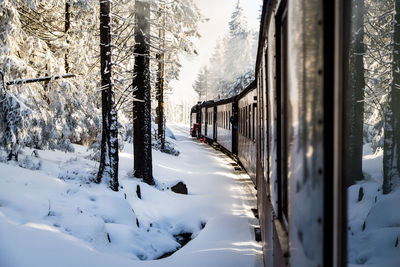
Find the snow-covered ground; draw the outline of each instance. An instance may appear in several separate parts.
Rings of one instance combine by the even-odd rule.
[[[254,228],[258,223],[250,209],[256,207],[255,190],[246,174],[235,172],[228,157],[206,145],[189,139],[187,126],[172,125],[176,138],[175,144],[182,154],[177,157],[154,151],[153,157],[154,175],[158,187],[151,187],[131,177],[133,161],[131,144],[127,144],[120,156],[120,192],[113,192],[102,184],[98,185],[88,182],[98,167],[95,162],[87,159],[86,147],[76,146],[74,154],[55,151],[39,151],[39,159],[30,156],[32,151],[28,149],[24,150],[26,159],[18,165],[0,163],[0,266],[8,267],[39,266],[43,267],[78,266],[183,266],[262,266],[261,244],[254,241]],[[182,233],[193,233],[191,241],[171,256],[157,260],[163,254],[181,248],[175,236]],[[188,187],[189,195],[175,194],[168,189],[179,181],[183,181]],[[141,187],[141,200],[137,195],[137,186]]]
[[[374,267],[396,267],[400,266],[400,191],[399,189],[386,195],[382,195],[382,162],[383,152],[380,148],[375,154],[371,151],[370,144],[364,144],[363,171],[365,179],[348,188],[348,253],[349,267],[363,266]]]

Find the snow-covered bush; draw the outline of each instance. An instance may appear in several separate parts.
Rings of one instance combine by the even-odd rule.
[[[99,130],[100,122],[98,104],[99,92],[97,92],[95,79],[90,79],[81,75],[90,75],[87,67],[90,61],[96,61],[93,52],[88,51],[87,45],[78,46],[72,45],[75,57],[70,57],[72,71],[79,69],[75,74],[82,74],[70,80],[52,80],[48,82],[40,82],[6,86],[1,85],[2,100],[0,107],[2,111],[0,132],[1,146],[9,151],[13,155],[17,156],[19,147],[29,146],[38,149],[60,149],[66,151],[73,151],[71,143],[90,144],[94,142]],[[35,28],[34,22],[30,23],[20,23],[26,19],[26,13],[40,11],[44,18],[42,27],[54,27],[51,29],[58,29],[58,23],[64,23],[64,19],[57,21],[57,19],[63,16],[63,11],[57,14],[65,5],[56,5],[56,1],[50,1],[36,5],[34,1],[27,2],[5,0],[0,2],[0,67],[4,72],[5,80],[21,79],[62,74],[64,70],[65,51],[65,43],[62,35],[52,38],[48,38],[52,33],[46,32],[44,28]],[[85,10],[86,5],[82,1],[78,1],[75,6],[79,11],[77,15],[81,17],[92,13]],[[85,40],[82,35],[79,41]],[[75,49],[82,49],[79,53]]]

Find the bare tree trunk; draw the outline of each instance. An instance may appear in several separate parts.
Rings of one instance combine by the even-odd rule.
[[[111,68],[112,64],[111,59],[111,37],[110,14],[110,0],[100,0],[100,45],[101,67],[101,89],[102,101],[102,129],[101,152],[99,171],[97,177],[96,182],[99,183],[104,179],[113,191],[118,191],[118,139],[117,116],[114,105],[114,94],[113,89]]]
[[[384,140],[383,171],[383,193],[386,194],[390,193],[399,182],[400,178],[399,172],[400,134],[400,92],[399,88],[400,82],[400,75],[399,71],[400,65],[400,0],[395,0],[394,30],[393,39],[393,61],[392,72],[393,78],[391,91],[389,92],[387,108],[385,115]]]
[[[69,46],[70,43],[68,34],[70,29],[70,14],[71,16],[70,9],[70,4],[69,0],[66,0],[65,7],[65,27],[64,32],[66,36],[66,40],[67,46],[68,46],[66,51],[64,60],[65,70],[66,73],[69,73],[70,68],[68,60]]]
[[[351,186],[357,181],[363,179],[362,166],[363,142],[364,98],[365,81],[364,76],[364,70],[363,55],[365,51],[363,40],[364,38],[364,0],[352,0],[352,7],[355,11],[351,27],[351,36],[352,40],[349,51],[349,74],[350,78],[348,82],[349,84],[349,90],[345,90],[345,113],[348,118],[344,126],[344,148],[345,150],[343,164],[344,164],[343,169],[347,186]]]
[[[133,86],[135,94],[134,97],[139,101],[134,101],[133,109],[134,147],[134,175],[138,178],[143,178],[143,181],[151,185],[155,184],[152,173],[152,156],[151,133],[151,107],[150,68],[150,48],[149,44],[150,28],[149,20],[150,18],[150,8],[149,3],[146,2],[136,1],[135,11],[136,10],[135,18],[136,22],[135,35],[135,43],[134,52],[136,56],[135,59]]]
[[[157,90],[157,94],[156,96],[158,101],[157,114],[156,122],[158,125],[158,130],[157,135],[160,142],[161,147],[161,151],[164,151],[165,147],[165,134],[164,111],[164,63],[165,35],[165,31],[163,27],[165,26],[165,21],[163,13],[163,9],[159,11],[160,16],[163,16],[163,22],[159,31],[160,42],[160,51],[158,55],[157,53],[158,65]]]

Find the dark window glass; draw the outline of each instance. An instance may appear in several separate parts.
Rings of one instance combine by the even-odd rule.
[[[287,72],[287,10],[283,11],[279,21],[277,23],[277,53],[280,55],[277,60],[277,65],[278,83],[277,92],[278,99],[277,103],[278,113],[280,115],[280,119],[278,119],[278,159],[280,159],[278,163],[278,172],[279,176],[278,183],[279,190],[278,191],[278,214],[281,219],[288,222],[288,194],[287,173],[288,163],[287,158],[288,154],[287,147],[287,129],[289,125],[287,118],[288,109],[287,102],[287,81],[288,77]]]

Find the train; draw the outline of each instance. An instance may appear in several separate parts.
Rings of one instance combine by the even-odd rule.
[[[308,267],[329,266],[341,267],[347,266],[346,193],[342,168],[345,158],[342,151],[344,137],[343,126],[346,116],[343,106],[346,100],[344,91],[348,85],[348,76],[346,72],[348,61],[347,53],[351,37],[347,28],[352,18],[346,0],[263,0],[257,56],[255,67],[255,80],[244,89],[240,94],[227,99],[200,102],[191,109],[190,120],[192,135],[218,145],[240,163],[248,173],[257,190],[257,208],[260,222],[264,264],[269,267],[294,266]]]

